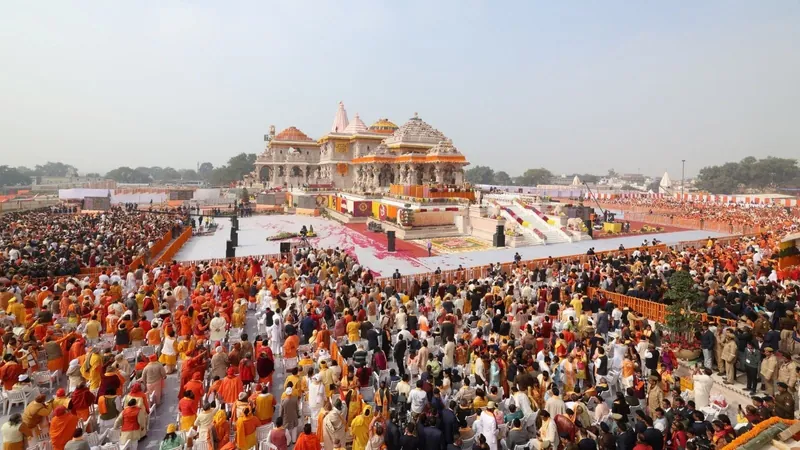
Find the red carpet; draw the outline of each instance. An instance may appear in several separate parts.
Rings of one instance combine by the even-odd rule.
[[[364,236],[377,248],[382,249],[386,249],[386,234],[369,231],[366,224],[358,223],[352,223],[350,224],[345,224],[346,227]],[[395,240],[396,254],[404,256],[417,258],[422,257],[427,257],[428,253],[427,249],[413,243],[402,240],[398,238]],[[437,255],[433,251],[432,255]]]

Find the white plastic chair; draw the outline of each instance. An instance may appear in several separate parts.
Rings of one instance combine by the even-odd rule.
[[[284,370],[287,372],[291,370],[296,367],[297,367],[298,363],[298,358],[296,357],[292,357],[294,358],[283,358],[284,364]]]
[[[123,356],[126,360],[130,361],[134,361],[137,359],[140,349],[141,348],[124,348],[123,351]]]
[[[372,387],[364,387],[366,388],[361,388],[359,391],[361,395],[366,403],[373,403],[375,395],[375,389]]]
[[[55,378],[57,371],[49,372],[51,371],[38,371],[33,373],[31,377],[35,385],[40,386],[48,385],[48,391],[52,391]]]
[[[141,354],[145,356],[145,357],[149,357],[151,355],[156,354],[156,347],[154,346],[145,346],[140,348]]]
[[[273,428],[273,424],[272,423],[263,425],[256,428],[257,450],[261,450],[269,445],[269,439],[271,432]]]
[[[10,391],[5,391],[5,415],[9,415],[12,408],[16,405],[20,405],[24,407],[27,403],[27,398],[24,391],[11,389]]]

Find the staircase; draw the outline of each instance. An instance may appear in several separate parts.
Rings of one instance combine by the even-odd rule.
[[[532,229],[519,225],[526,242],[530,245],[540,245],[545,243]],[[502,217],[506,219],[509,223],[518,224],[516,220],[509,212],[506,207],[496,204],[500,211]]]
[[[530,226],[538,230],[546,236],[546,244],[552,244],[557,243],[572,242],[572,237],[558,228],[549,224],[534,212],[526,208],[515,200],[512,204],[508,206],[516,215],[529,222]]]

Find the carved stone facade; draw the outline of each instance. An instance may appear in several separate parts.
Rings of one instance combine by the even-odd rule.
[[[256,171],[250,177],[268,187],[300,187],[306,185],[329,186],[338,189],[352,189],[363,192],[386,192],[392,184],[420,185],[424,184],[453,185],[463,184],[463,167],[468,164],[465,158],[445,135],[422,120],[416,115],[399,128],[386,119],[381,119],[368,128],[357,114],[352,122],[348,120],[344,105],[340,103],[330,133],[315,141],[293,126],[275,134],[274,126],[270,127],[267,149],[256,160]]]

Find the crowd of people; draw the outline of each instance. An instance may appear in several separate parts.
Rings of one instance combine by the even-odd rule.
[[[401,276],[381,280],[340,249],[297,248],[281,257],[148,266],[80,278],[58,273],[40,279],[18,270],[7,273],[0,296],[3,351],[0,380],[5,398],[23,398],[25,406],[2,426],[4,450],[20,450],[48,440],[54,450],[76,450],[106,439],[134,450],[141,439],[157,439],[162,450],[187,447],[248,450],[261,443],[302,450],[429,450],[570,449],[673,450],[722,448],[738,435],[771,415],[794,419],[800,356],[796,283],[774,278],[774,262],[763,253],[773,238],[765,234],[724,244],[713,241],[678,251],[654,248],[576,258],[554,258],[535,268],[518,259],[507,269],[495,265],[479,277],[441,280],[436,274],[405,285]],[[53,215],[6,218],[3,239],[14,268],[62,242],[68,251],[115,253],[135,249],[175,218],[157,213],[145,221],[135,211],[114,211],[103,217],[88,219],[86,233]],[[673,274],[686,271],[705,300],[710,323],[699,325],[695,339],[703,353],[694,372],[683,375],[695,385],[688,390],[669,335],[638,312],[614,303],[607,291],[660,302]],[[711,408],[714,370],[732,384],[742,372],[754,399],[740,411]],[[177,399],[177,418],[165,429],[152,429],[150,417]],[[52,377],[60,384],[51,398],[36,386]],[[169,377],[175,377],[177,392],[165,389]]]
[[[777,204],[716,203],[710,202],[681,201],[673,198],[643,197],[620,197],[603,201],[611,205],[618,205],[622,210],[626,207],[635,207],[650,214],[685,219],[701,220],[708,223],[713,222],[719,222],[741,227],[745,226],[755,229],[768,230],[778,235],[783,235],[800,230],[800,216],[790,209]]]
[[[146,253],[150,247],[183,221],[183,216],[153,213],[120,206],[100,214],[56,213],[47,208],[33,211],[17,212],[0,215],[0,278],[10,279],[17,275],[28,276],[37,278],[72,275],[78,274],[82,268],[104,266],[119,267],[129,265],[137,257]]]

